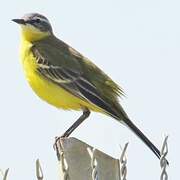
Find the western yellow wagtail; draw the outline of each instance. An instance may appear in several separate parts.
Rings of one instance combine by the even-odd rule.
[[[90,111],[99,112],[110,116],[129,127],[155,154],[160,159],[160,152],[146,136],[134,125],[125,112],[120,104],[119,105],[118,97],[123,95],[123,91],[121,89],[116,83],[94,64],[88,59],[67,44],[57,38],[54,34],[49,20],[43,15],[36,13],[31,14],[27,14],[20,19],[13,19],[13,21],[21,25],[22,33],[21,56],[23,66],[27,80],[32,88],[39,97],[55,107],[65,109],[82,110],[83,114],[79,118],[63,135],[63,137],[67,137],[90,115]]]

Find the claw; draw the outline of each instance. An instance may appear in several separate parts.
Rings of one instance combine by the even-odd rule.
[[[53,145],[53,148],[56,152],[58,149],[58,142],[62,139],[68,137],[64,134],[61,136],[57,136],[55,137],[55,141]]]

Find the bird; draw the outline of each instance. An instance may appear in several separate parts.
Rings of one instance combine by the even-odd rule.
[[[20,49],[21,61],[27,81],[36,94],[43,100],[52,105],[60,109],[82,111],[82,115],[78,118],[72,126],[67,129],[61,137],[69,137],[72,132],[85,120],[89,117],[91,111],[102,113],[116,120],[130,129],[145,143],[156,156],[160,159],[160,151],[130,119],[119,102],[119,98],[124,95],[123,89],[89,59],[61,40],[54,35],[52,27],[49,20],[44,15],[37,13],[28,13],[21,18],[12,20],[21,26],[21,47]]]

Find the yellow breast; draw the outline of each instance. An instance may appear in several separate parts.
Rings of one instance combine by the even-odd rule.
[[[36,72],[36,70],[38,66],[34,57],[31,51],[32,44],[25,40],[23,42],[22,40],[21,53],[21,57],[22,63],[26,78],[29,83],[31,87],[38,96],[50,104],[58,108],[79,110],[84,106],[94,111],[102,111],[97,106],[90,103],[86,101],[84,101],[71,94],[55,84],[45,79]]]

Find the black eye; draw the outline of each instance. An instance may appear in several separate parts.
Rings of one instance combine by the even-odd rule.
[[[34,21],[36,21],[36,23],[40,23],[42,21],[38,18]]]

